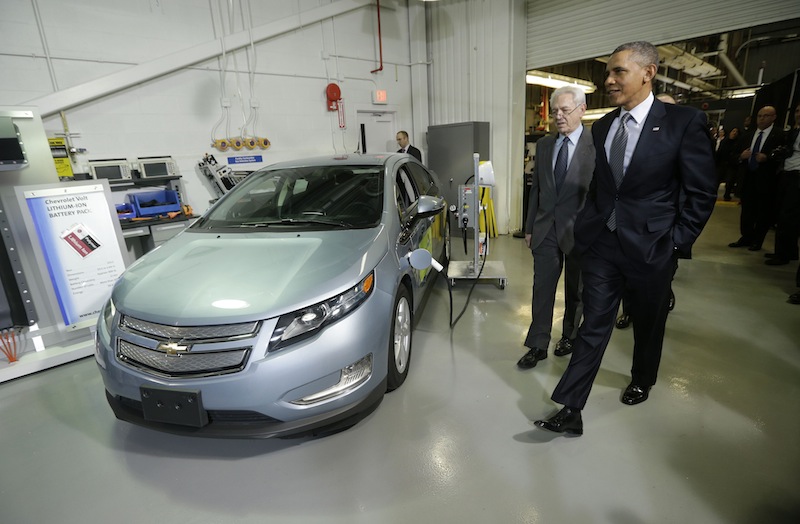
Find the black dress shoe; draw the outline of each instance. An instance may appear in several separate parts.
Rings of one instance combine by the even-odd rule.
[[[628,405],[635,405],[643,402],[647,400],[649,395],[650,386],[644,386],[631,383],[626,388],[621,398],[621,403]]]
[[[671,289],[670,291],[670,296],[668,304],[668,308],[670,312],[674,309],[676,301],[674,293]]]
[[[572,353],[573,349],[573,341],[572,341],[565,337],[562,337],[555,347],[554,354],[557,356],[564,356]]]
[[[546,430],[558,433],[563,433],[570,435],[579,436],[583,434],[583,427],[581,414],[580,410],[564,407],[555,415],[545,420],[538,420],[534,422],[535,426]]]
[[[783,256],[776,253],[766,253],[763,257],[770,259],[778,258],[782,258],[786,259],[787,258]],[[788,257],[789,262],[790,261],[796,261],[798,260],[798,256],[793,256]]]
[[[529,369],[535,367],[538,362],[539,361],[547,358],[547,351],[543,349],[532,348],[517,362],[517,366],[521,369]]]
[[[618,329],[624,329],[630,326],[631,320],[630,315],[622,313],[617,319],[615,324]]]
[[[740,240],[737,241],[728,244],[728,247],[735,248],[742,247],[746,247],[750,245]]]
[[[800,304],[800,291],[789,296],[788,299],[789,303],[794,304]]]
[[[765,261],[765,265],[776,266],[789,264],[790,260],[786,258],[780,257],[774,257]]]

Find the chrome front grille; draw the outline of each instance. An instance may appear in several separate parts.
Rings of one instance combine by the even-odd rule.
[[[177,355],[169,355],[165,352],[144,347],[119,339],[117,355],[119,360],[144,371],[170,377],[195,377],[233,373],[243,369],[251,348],[238,348],[230,350],[195,352],[188,352]]]
[[[120,324],[121,328],[161,340],[170,340],[191,341],[202,340],[206,342],[244,338],[253,336],[257,333],[260,322],[198,326],[173,326],[154,323],[123,315]]]
[[[260,322],[198,326],[172,326],[155,323],[122,315],[116,341],[116,356],[118,361],[141,371],[158,376],[174,378],[190,378],[223,375],[241,371],[247,363],[254,341],[242,341],[255,338],[260,328]]]

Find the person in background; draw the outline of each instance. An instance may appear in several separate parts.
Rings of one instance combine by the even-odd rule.
[[[743,130],[746,134],[751,129],[752,123],[752,119],[751,115],[748,115],[744,118],[743,123]]]
[[[658,374],[668,308],[669,289],[676,256],[690,257],[692,246],[711,215],[716,199],[716,182],[713,152],[708,136],[706,115],[695,108],[664,103],[654,98],[652,88],[659,61],[657,48],[648,42],[632,42],[616,48],[607,64],[605,85],[611,104],[619,107],[596,122],[592,129],[596,155],[594,175],[586,202],[575,222],[575,252],[581,256],[584,315],[569,365],[550,398],[565,407],[549,418],[533,422],[537,427],[554,432],[581,435],[583,431],[582,409],[585,405],[613,330],[616,313],[623,292],[628,292],[634,314],[634,349],[631,381],[621,396],[622,404],[635,405],[647,400]]]
[[[725,187],[723,198],[726,201],[731,201],[733,195],[736,194],[737,188],[738,159],[736,150],[739,138],[739,128],[735,127],[728,132],[726,137],[721,144],[717,152],[717,161]]]
[[[415,158],[420,162],[422,162],[422,158],[420,150],[409,143],[409,136],[407,132],[402,130],[397,132],[396,137],[397,142],[400,147],[400,149],[396,152],[401,153],[405,153],[409,154]]]
[[[595,153],[590,132],[580,123],[586,109],[584,91],[572,85],[555,89],[550,97],[551,113],[559,134],[544,137],[537,142],[537,160],[534,166],[525,231],[526,244],[532,251],[534,267],[532,302],[532,319],[524,345],[530,349],[516,364],[520,369],[534,368],[538,361],[547,358],[547,349],[550,342],[557,285],[564,268],[565,308],[561,338],[554,350],[556,357],[571,354],[582,312],[580,267],[577,259],[570,254],[574,245],[573,226],[578,211],[584,203],[594,168]]]
[[[791,261],[798,260],[798,236],[800,236],[800,104],[794,111],[795,125],[789,134],[785,146],[773,152],[775,157],[785,159],[782,168],[778,174],[778,217],[775,238],[775,251],[765,255],[767,265],[786,265]]]
[[[788,302],[796,305],[800,305],[800,290],[788,296]],[[800,289],[800,265],[799,264],[795,280],[796,278],[796,286]]]
[[[727,245],[732,248],[746,247],[751,251],[759,251],[769,230],[776,222],[775,202],[777,197],[777,172],[781,161],[772,154],[774,150],[784,145],[785,137],[784,132],[774,125],[777,115],[775,108],[771,106],[764,106],[758,111],[756,128],[744,135],[739,147],[744,148],[739,154],[740,168],[743,174],[740,195],[741,205],[740,228],[740,239]]]

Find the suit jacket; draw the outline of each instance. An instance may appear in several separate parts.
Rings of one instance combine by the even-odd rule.
[[[716,182],[714,156],[708,134],[705,114],[693,108],[664,103],[656,99],[643,125],[640,137],[623,180],[618,190],[605,153],[604,145],[613,119],[619,115],[620,109],[613,111],[595,123],[592,130],[596,154],[594,176],[586,202],[576,221],[575,229],[576,249],[580,252],[587,250],[605,227],[612,210],[616,209],[617,234],[624,253],[641,268],[670,256],[676,251],[682,258],[691,258],[691,248],[711,214],[716,198]]]
[[[794,127],[787,133],[785,133],[783,147],[778,147],[772,150],[771,156],[781,163],[779,171],[783,171],[786,167],[782,163],[788,158],[794,154],[794,143],[797,139],[797,135],[800,134],[800,127]]]
[[[777,180],[777,173],[781,165],[783,159],[780,153],[786,145],[786,134],[774,124],[773,128],[768,136],[760,146],[760,153],[766,154],[768,158],[766,162],[760,162],[755,172],[750,172],[748,166],[748,161],[741,161],[741,168],[745,175],[756,175],[752,179],[755,190],[761,192],[772,192]],[[752,140],[755,134],[760,130],[753,128],[744,134],[739,144],[737,158],[745,150],[751,147]]]
[[[422,162],[421,151],[417,148],[412,145],[410,145],[409,144],[407,153],[415,158],[420,162]],[[396,152],[400,153],[404,151],[400,149]]]
[[[551,135],[541,138],[537,143],[537,156],[534,166],[525,232],[531,235],[531,249],[538,247],[555,224],[559,248],[565,253],[570,253],[574,246],[574,223],[578,212],[585,202],[595,163],[595,151],[590,130],[585,127],[577,143],[560,192],[556,191],[553,169],[553,158],[557,136]]]

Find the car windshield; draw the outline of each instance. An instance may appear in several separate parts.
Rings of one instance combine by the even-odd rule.
[[[267,169],[255,172],[239,184],[228,194],[206,215],[194,225],[193,229],[271,229],[300,228],[308,230],[370,228],[379,224],[383,208],[384,176],[384,166],[349,166],[338,165]]]

